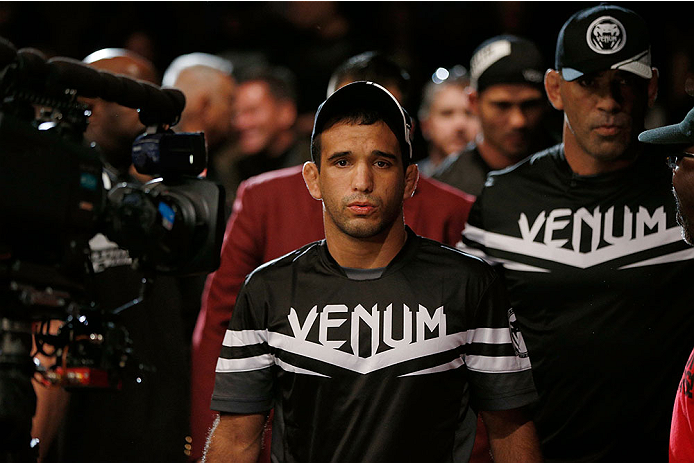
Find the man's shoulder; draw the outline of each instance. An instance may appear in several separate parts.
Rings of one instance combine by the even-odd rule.
[[[423,263],[432,267],[432,271],[437,270],[441,270],[447,274],[456,276],[463,274],[457,273],[461,270],[470,273],[474,273],[492,278],[496,275],[494,269],[484,260],[460,250],[434,240],[419,236],[420,243],[419,247],[418,260]]]
[[[563,144],[558,144],[529,156],[515,164],[503,169],[492,171],[488,175],[496,179],[509,178],[514,178],[520,176],[542,176],[547,175],[547,171],[557,165],[557,162],[563,158]]]
[[[291,271],[293,266],[302,264],[315,258],[325,240],[320,240],[307,244],[284,255],[269,261],[259,266],[249,275],[249,279],[259,280],[267,278],[272,278],[279,273]]]

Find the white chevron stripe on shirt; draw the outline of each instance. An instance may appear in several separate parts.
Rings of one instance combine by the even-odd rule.
[[[429,339],[397,347],[365,358],[313,342],[300,340],[290,336],[265,330],[248,330],[240,331],[226,330],[224,345],[228,347],[241,347],[259,344],[267,339],[269,345],[291,353],[314,359],[359,373],[365,374],[418,358],[449,351],[466,344],[491,344],[495,345],[512,344],[509,328],[477,328],[477,329]],[[270,353],[248,358],[236,359],[219,358],[217,365],[217,372],[233,372],[257,370],[271,366],[279,361]],[[472,356],[472,364],[480,371],[500,372],[508,370],[509,359],[500,363],[493,360],[498,357]],[[517,359],[519,369],[526,369],[522,359]],[[304,374],[318,374],[304,369]],[[286,368],[297,368],[292,365]]]
[[[294,366],[290,364],[279,359],[276,359],[276,364],[282,369],[291,373],[299,374],[303,374],[323,377],[327,378],[331,377],[326,375],[313,371]]]
[[[669,229],[661,233],[656,233],[639,238],[635,238],[625,242],[609,245],[591,252],[580,252],[568,249],[553,247],[540,242],[528,241],[524,239],[486,231],[468,224],[462,232],[465,237],[484,246],[488,249],[503,251],[548,260],[562,264],[584,269],[653,248],[681,241],[681,232],[678,226]],[[678,260],[685,260],[679,250],[673,254],[678,254]],[[468,247],[463,246],[461,250],[468,252]]]
[[[623,269],[639,267],[651,265],[666,263],[681,261],[685,260],[694,259],[694,247],[673,253],[646,260],[632,264],[621,267],[619,269]]]
[[[405,377],[436,373],[449,370],[456,369],[460,367],[466,365],[462,358],[458,357],[457,358],[448,363],[425,369],[413,372],[406,374],[400,375],[400,377]]]

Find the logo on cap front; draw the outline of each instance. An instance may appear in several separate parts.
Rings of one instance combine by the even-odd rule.
[[[589,47],[595,52],[601,54],[611,54],[619,52],[624,46],[626,42],[626,32],[624,27],[620,21],[610,16],[603,16],[592,22],[587,31],[586,38]]]

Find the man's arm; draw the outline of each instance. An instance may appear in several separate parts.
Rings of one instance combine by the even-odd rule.
[[[221,263],[219,269],[208,276],[201,300],[201,306],[192,340],[191,365],[191,425],[192,446],[191,457],[194,461],[202,457],[206,437],[214,421],[215,414],[210,408],[210,400],[214,388],[215,368],[224,336],[236,302],[236,298],[246,276],[254,269],[263,262],[263,252],[258,249],[258,237],[262,235],[262,220],[254,214],[254,209],[245,195],[247,183],[243,182],[239,188],[233,211],[226,228],[224,242],[221,252]]]
[[[266,414],[234,414],[222,413],[215,422],[210,432],[203,459],[203,463],[220,463],[224,462],[247,463],[253,463],[257,462],[261,450],[263,431],[266,420]]]
[[[533,422],[527,416],[523,408],[516,409],[480,412],[488,432],[491,449],[495,462],[508,463],[543,462],[539,442]]]

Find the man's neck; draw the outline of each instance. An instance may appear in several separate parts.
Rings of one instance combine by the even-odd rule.
[[[476,140],[477,147],[481,157],[491,170],[496,170],[503,169],[515,163],[514,160],[506,156],[497,148],[485,140],[481,133]]]
[[[406,243],[407,235],[403,222],[398,221],[393,227],[377,236],[365,239],[352,237],[326,223],[325,231],[326,241],[330,254],[340,266],[358,269],[366,269],[386,267],[400,251]]]

